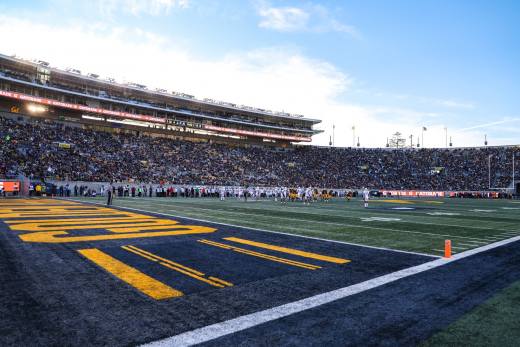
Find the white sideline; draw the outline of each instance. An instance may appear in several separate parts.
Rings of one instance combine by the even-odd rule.
[[[142,345],[142,347],[149,347],[190,346],[202,343],[265,323],[310,309],[341,299],[423,272],[436,268],[473,255],[520,240],[520,236],[512,238],[456,254],[451,259],[438,259],[419,265],[388,274],[360,283],[317,295],[286,304],[207,326]]]
[[[366,248],[375,249],[400,253],[411,254],[430,257],[433,258],[440,258],[440,256],[425,253],[392,249],[383,247],[365,245],[343,241],[326,239],[317,237],[295,234],[258,228],[242,226],[196,218],[165,213],[123,206],[114,206],[112,207],[132,210],[140,212],[151,213],[170,217],[188,219],[196,221],[209,223],[227,226],[247,229],[277,234],[285,235],[302,238],[324,241],[343,244],[351,245]],[[107,206],[103,203],[92,202],[73,199],[57,199],[60,200],[68,200],[88,204]],[[491,241],[490,239],[485,241]]]

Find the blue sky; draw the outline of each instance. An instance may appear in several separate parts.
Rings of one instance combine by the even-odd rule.
[[[406,138],[412,133],[415,142],[424,125],[428,129],[424,134],[426,146],[445,146],[445,127],[455,146],[482,145],[486,133],[491,144],[520,144],[520,1],[464,1],[460,0],[412,1],[277,1],[260,0],[244,1],[175,0],[4,1],[0,2],[0,28],[4,33],[0,42],[0,52],[47,60],[57,67],[75,66],[83,71],[190,93],[202,98],[207,97],[271,109],[299,113],[324,120],[320,126],[326,132],[316,137],[313,144],[327,145],[332,123],[336,125],[336,145],[347,146],[352,144],[352,125],[363,146],[384,146],[387,137],[399,130]]]

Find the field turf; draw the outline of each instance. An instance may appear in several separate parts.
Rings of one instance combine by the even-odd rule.
[[[449,238],[452,242],[453,254],[520,234],[520,201],[499,200],[451,199],[373,199],[366,210],[360,200],[346,201],[342,199],[335,199],[329,202],[319,202],[308,205],[298,202],[284,204],[266,200],[244,202],[233,199],[228,199],[222,202],[217,199],[182,198],[115,198],[115,205],[147,211],[248,227],[348,242],[372,246],[429,254],[438,256],[443,255],[444,241]],[[104,202],[101,198],[95,200],[88,198],[82,201]]]
[[[436,334],[424,343],[422,347],[447,346],[460,345],[463,340],[465,345],[474,346],[517,346],[520,341],[520,280],[513,284],[502,291],[493,298],[488,300],[452,324],[442,332]]]
[[[304,205],[300,202],[249,201],[185,198],[116,198],[112,208],[103,207],[103,198],[64,199],[0,199],[0,346],[81,345],[133,346],[166,339],[158,345],[190,345],[194,340],[210,345],[418,345],[465,344],[472,328],[490,308],[497,318],[481,326],[499,336],[505,330],[498,326],[515,326],[516,313],[503,307],[516,302],[520,277],[520,242],[506,242],[500,247],[483,248],[474,255],[462,252],[520,235],[520,204],[516,201],[428,199],[416,200],[374,200],[366,210],[359,201],[335,200]],[[450,263],[440,257],[445,239],[452,239],[454,251],[464,257]],[[516,341],[513,334],[511,339],[472,339],[491,345],[500,341]],[[403,278],[380,282],[404,272]]]

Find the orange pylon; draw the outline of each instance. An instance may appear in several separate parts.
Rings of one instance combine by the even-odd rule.
[[[451,240],[445,240],[445,252],[444,257],[447,258],[451,258]]]

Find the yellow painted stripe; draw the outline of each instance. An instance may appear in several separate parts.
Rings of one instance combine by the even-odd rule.
[[[198,280],[209,284],[216,287],[223,288],[224,286],[225,285],[210,280],[192,273],[184,270],[180,268],[176,267],[164,262],[158,262],[162,265],[173,270],[184,274],[188,276]]]
[[[289,254],[297,255],[302,257],[340,264],[344,264],[350,262],[350,260],[346,259],[328,256],[299,250],[295,249],[278,246],[244,239],[233,237],[228,237],[223,239],[225,240],[235,242],[252,246],[276,251]]]
[[[225,249],[233,249],[231,248],[233,247],[222,244],[221,244],[214,242],[208,241],[210,240],[206,240],[202,239],[204,240],[198,240],[198,242],[199,242],[211,245]]]
[[[182,292],[172,288],[161,282],[120,261],[99,250],[94,248],[95,249],[82,249],[77,251],[88,259],[104,269],[111,274],[145,294],[157,300],[159,300],[183,296]]]
[[[234,251],[245,254],[258,257],[285,264],[303,268],[314,270],[321,268],[320,266],[292,261],[288,259],[276,257],[261,253],[257,252],[255,252],[240,248],[235,248]]]
[[[173,270],[184,274],[190,277],[217,287],[233,286],[233,284],[223,280],[214,277],[204,278],[205,274],[189,267],[183,265],[161,257],[152,253],[139,248],[138,247],[129,245],[127,250],[146,258],[155,261],[164,266]],[[122,248],[126,249],[124,245]]]
[[[120,247],[130,252],[138,255],[152,261],[157,262],[158,260],[141,253],[128,247],[129,246],[124,246]]]
[[[314,270],[321,268],[321,266],[300,262],[284,258],[282,258],[266,254],[245,249],[237,247],[224,244],[202,239],[203,240],[198,240],[199,242],[218,247],[234,251],[240,253],[249,255],[265,259],[273,261],[303,268],[307,269]]]
[[[229,282],[223,280],[212,276],[209,276],[208,278],[213,281],[221,283],[227,286],[233,286],[233,284]]]
[[[139,252],[149,256],[157,260],[159,260],[170,264],[171,265],[185,269],[185,270],[193,273],[200,276],[204,276],[205,274],[196,270],[178,263],[177,263],[165,258],[163,258],[150,252],[146,251],[135,246],[127,246]]]

